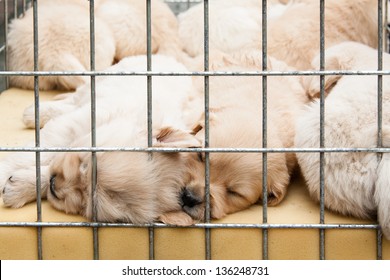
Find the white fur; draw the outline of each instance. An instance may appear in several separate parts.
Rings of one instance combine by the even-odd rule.
[[[145,76],[107,76],[97,78],[96,87],[96,124],[98,128],[112,122],[121,122],[123,126],[121,130],[137,130],[145,127],[147,113],[147,82]],[[90,83],[79,88],[74,94],[67,95],[64,99],[42,103],[42,114],[47,123],[42,123],[41,136],[41,147],[66,147],[89,135],[91,123],[90,118]],[[0,188],[3,192],[3,200],[6,206],[21,207],[26,203],[35,199],[35,157],[33,153],[16,153],[7,157],[0,162]],[[184,105],[192,85],[190,77],[153,77],[153,128],[163,127],[167,125],[182,129],[185,127],[182,115]],[[112,72],[135,71],[146,71],[146,56],[137,56],[127,58],[107,70]],[[169,72],[174,71],[187,71],[185,67],[174,59],[156,54],[152,59],[155,71]],[[56,153],[41,153],[42,177],[42,193],[45,198],[50,176],[48,166]],[[27,112],[24,118],[34,119]],[[33,109],[29,112],[33,115]]]
[[[362,218],[373,218],[377,214],[385,236],[390,239],[390,222],[389,155],[385,153],[382,158],[378,158],[376,153],[325,153],[325,207],[343,214],[356,216]],[[377,146],[377,76],[331,76],[327,78],[325,86],[330,90],[325,101],[325,147],[332,148],[372,148]],[[377,51],[369,47],[358,43],[346,42],[326,50],[326,69],[331,70],[377,70]],[[305,114],[298,121],[295,142],[296,147],[307,148],[318,148],[320,144],[319,101],[315,100],[307,109]],[[319,201],[319,185],[320,158],[318,153],[298,153],[297,158],[303,174],[306,180],[310,194]],[[390,144],[390,118],[388,112],[390,108],[390,78],[384,75],[383,80],[383,145],[388,148]],[[309,94],[314,95],[319,92],[319,77],[307,77],[307,85]],[[384,54],[384,69],[390,69],[390,58],[389,54]],[[317,65],[318,58],[312,62]]]
[[[96,8],[96,16],[104,20],[111,29],[115,39],[116,49],[115,57],[118,61],[128,56],[146,54],[146,38],[147,34],[146,17],[146,2],[137,0],[102,0],[100,5]],[[181,44],[178,37],[178,25],[176,17],[166,3],[161,0],[153,0],[151,3],[151,43],[152,53],[168,54],[180,59],[181,51]]]
[[[65,4],[63,0],[60,6],[45,0],[38,8],[38,70],[43,71],[85,71],[90,69],[90,30],[89,11],[85,6],[76,4],[73,2]],[[24,17],[16,19],[11,22],[8,37],[9,70],[16,71],[34,71],[33,22],[33,11],[31,7],[26,13]],[[100,19],[96,16],[95,21],[95,28],[98,32],[95,33],[95,63],[96,69],[101,70],[110,66],[114,59],[115,46],[113,35],[107,25]],[[43,90],[57,89],[68,90],[73,90],[87,81],[87,77],[81,76],[43,76],[39,78],[39,88]],[[34,77],[30,76],[10,76],[10,85],[23,88],[30,89],[34,89]]]
[[[210,48],[220,50],[226,52],[232,52],[237,51],[246,46],[258,41],[261,36],[262,15],[261,1],[257,0],[216,0],[209,2],[209,26]],[[199,4],[184,12],[178,16],[179,20],[179,36],[183,43],[185,51],[190,55],[194,57],[203,53],[204,43],[203,18],[203,4]],[[278,3],[269,3],[268,18],[270,20],[279,16],[283,13],[286,6]]]

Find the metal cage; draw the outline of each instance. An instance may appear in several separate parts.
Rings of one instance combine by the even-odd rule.
[[[144,0],[147,8],[147,54],[148,60],[147,71],[142,73],[125,73],[125,75],[142,75],[147,77],[148,89],[148,104],[152,99],[152,85],[154,76],[175,75],[187,75],[204,77],[206,129],[205,148],[184,149],[152,148],[151,121],[151,111],[148,115],[148,123],[149,131],[148,140],[149,148],[143,149],[132,147],[120,150],[130,152],[139,151],[152,153],[177,151],[182,152],[204,152],[206,168],[206,215],[204,223],[197,224],[191,227],[204,229],[205,239],[205,259],[211,259],[211,238],[212,230],[218,228],[238,228],[259,229],[263,230],[262,243],[262,259],[269,259],[268,252],[268,229],[317,229],[320,237],[319,252],[319,259],[326,259],[325,250],[325,234],[327,230],[348,229],[368,229],[377,231],[377,259],[382,259],[382,236],[380,228],[377,224],[326,224],[324,216],[324,158],[324,154],[331,152],[347,152],[364,151],[376,153],[386,153],[390,150],[381,146],[382,109],[381,105],[382,95],[382,75],[389,75],[389,71],[383,71],[382,64],[382,56],[387,40],[383,35],[387,30],[383,25],[381,20],[387,13],[387,2],[385,7],[382,1],[378,1],[378,70],[363,73],[332,71],[325,71],[324,62],[324,6],[325,0],[320,0],[320,9],[321,19],[319,23],[321,32],[321,65],[319,71],[277,72],[267,71],[267,23],[266,0],[262,0],[263,10],[263,26],[262,39],[263,55],[262,59],[263,69],[254,75],[262,76],[263,86],[262,90],[263,100],[263,131],[262,148],[254,149],[233,149],[212,148],[208,147],[209,127],[208,121],[209,99],[209,77],[220,75],[228,76],[237,75],[250,75],[246,73],[221,73],[209,71],[209,20],[209,0],[165,0],[176,13],[183,11],[196,4],[204,5],[204,71],[200,72],[178,73],[164,73],[154,72],[151,63],[151,0]],[[321,194],[320,213],[318,213],[318,223],[312,224],[274,224],[268,223],[267,208],[267,189],[264,187],[263,214],[261,223],[251,224],[240,224],[210,223],[210,202],[209,153],[223,152],[262,153],[263,157],[263,185],[267,185],[267,153],[285,153],[308,152],[319,154],[321,165],[320,176],[321,180]],[[34,91],[36,123],[39,123],[39,106],[40,102],[38,84],[39,77],[47,75],[80,75],[89,76],[91,80],[91,104],[92,120],[91,125],[93,133],[91,148],[71,148],[61,147],[48,149],[40,146],[39,124],[35,132],[35,147],[15,148],[0,147],[0,152],[16,152],[27,151],[36,153],[37,167],[40,163],[40,153],[50,151],[88,151],[92,153],[94,168],[92,183],[96,189],[96,153],[102,151],[115,151],[116,148],[96,148],[95,119],[95,77],[109,74],[102,71],[95,71],[95,56],[94,35],[97,31],[94,27],[94,0],[90,0],[90,71],[84,72],[44,72],[38,70],[37,59],[39,50],[37,43],[38,34],[37,21],[38,0],[0,0],[1,43],[0,54],[0,85],[3,90],[7,88],[7,77],[11,75],[27,75],[35,77],[35,87]],[[366,75],[376,75],[378,79],[378,148],[366,149],[344,149],[326,148],[324,144],[324,77],[331,74]],[[268,148],[266,139],[267,131],[267,77],[273,75],[318,75],[321,80],[321,145],[318,149],[278,148]],[[27,71],[17,72],[7,71],[6,63],[7,59],[7,33],[9,20],[17,16],[31,6],[34,10],[34,20],[35,64],[34,71]],[[0,222],[0,227],[33,227],[37,229],[38,237],[38,259],[42,259],[42,228],[49,227],[85,227],[93,229],[93,259],[99,259],[99,229],[106,227],[114,228],[121,227],[143,227],[149,229],[149,259],[155,259],[154,242],[154,232],[155,228],[175,227],[159,223],[140,225],[134,224],[96,223],[96,218],[91,222],[42,222],[41,198],[38,190],[37,199],[37,222]],[[40,186],[40,168],[36,169],[37,186]]]

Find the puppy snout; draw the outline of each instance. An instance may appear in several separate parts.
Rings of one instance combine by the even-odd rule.
[[[181,195],[181,205],[183,208],[186,207],[193,208],[193,207],[202,203],[202,199],[195,194],[190,190],[187,188],[183,188]]]
[[[53,198],[54,196],[57,200],[58,198],[55,192],[55,183],[56,175],[52,175],[50,178],[50,192],[53,196]]]

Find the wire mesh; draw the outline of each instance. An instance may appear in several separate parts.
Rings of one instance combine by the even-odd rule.
[[[212,229],[225,228],[238,228],[245,229],[256,228],[262,230],[262,259],[268,259],[269,229],[319,229],[319,259],[326,259],[325,244],[325,234],[327,230],[348,229],[364,229],[377,231],[377,259],[382,259],[382,234],[378,224],[328,224],[325,219],[324,186],[325,175],[324,166],[324,153],[366,152],[377,153],[379,158],[384,153],[390,153],[390,148],[383,147],[382,138],[382,124],[383,76],[390,75],[390,71],[383,70],[384,31],[388,31],[388,27],[383,27],[383,16],[387,17],[387,1],[384,8],[382,1],[378,1],[378,69],[374,71],[325,71],[325,0],[320,0],[320,69],[313,71],[293,71],[283,72],[267,70],[267,0],[262,0],[262,70],[250,72],[221,72],[209,70],[209,0],[165,0],[176,13],[187,9],[196,4],[202,4],[204,14],[204,71],[196,72],[153,72],[152,58],[151,0],[145,0],[147,18],[147,71],[115,73],[95,70],[95,43],[94,0],[90,0],[90,70],[78,72],[72,71],[40,71],[38,64],[39,51],[38,46],[38,27],[39,23],[38,12],[38,1],[15,1],[3,1],[3,44],[0,49],[3,71],[0,71],[0,77],[3,81],[10,76],[34,76],[35,132],[35,147],[0,147],[0,152],[34,152],[36,156],[37,216],[37,222],[0,222],[0,227],[32,227],[37,228],[38,239],[38,259],[43,259],[42,228],[47,227],[82,227],[93,228],[93,259],[99,259],[99,228],[134,228],[143,227],[149,229],[149,259],[155,259],[155,252],[154,245],[155,241],[154,228],[181,228],[177,226],[158,223],[148,224],[114,223],[105,223],[97,222],[96,200],[95,195],[91,195],[93,202],[93,217],[92,222],[42,222],[41,196],[40,192],[41,180],[40,159],[41,153],[50,152],[91,152],[93,170],[92,175],[92,193],[96,194],[97,174],[97,166],[96,153],[120,151],[127,152],[136,152],[159,153],[182,152],[205,153],[205,197],[206,205],[204,223],[198,223],[186,228],[201,228],[205,230],[205,259],[212,259],[212,248],[211,239]],[[267,188],[263,188],[263,212],[262,223],[249,224],[211,223],[210,188],[210,153],[259,153],[263,154],[262,167],[262,174],[263,186],[267,186],[267,153],[295,153],[297,152],[318,153],[320,158],[320,211],[318,224],[286,224],[268,223],[267,204]],[[370,75],[378,77],[378,135],[376,148],[326,148],[325,143],[324,133],[325,113],[325,87],[324,83],[326,75]],[[271,76],[320,76],[320,148],[267,148],[267,78]],[[209,78],[214,76],[257,76],[262,77],[262,136],[262,148],[209,148]],[[204,148],[158,148],[152,147],[152,116],[153,112],[152,103],[153,96],[152,89],[154,76],[200,76],[204,78],[204,97],[205,131]],[[147,95],[148,113],[146,117],[148,126],[148,148],[128,147],[124,148],[112,147],[96,147],[96,81],[96,77],[109,75],[147,76]],[[64,76],[62,75],[89,76],[91,81],[91,147],[56,147],[48,148],[40,146],[39,115],[39,77],[46,76]],[[7,71],[7,33],[9,19],[23,13],[31,4],[34,11],[34,71]],[[9,2],[12,2],[13,14],[9,12]],[[9,85],[5,82],[4,88]]]

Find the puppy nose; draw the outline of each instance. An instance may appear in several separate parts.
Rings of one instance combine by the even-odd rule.
[[[197,205],[202,203],[202,199],[198,197],[191,191],[187,188],[183,188],[181,195],[181,197],[182,207],[186,206],[191,208]]]

